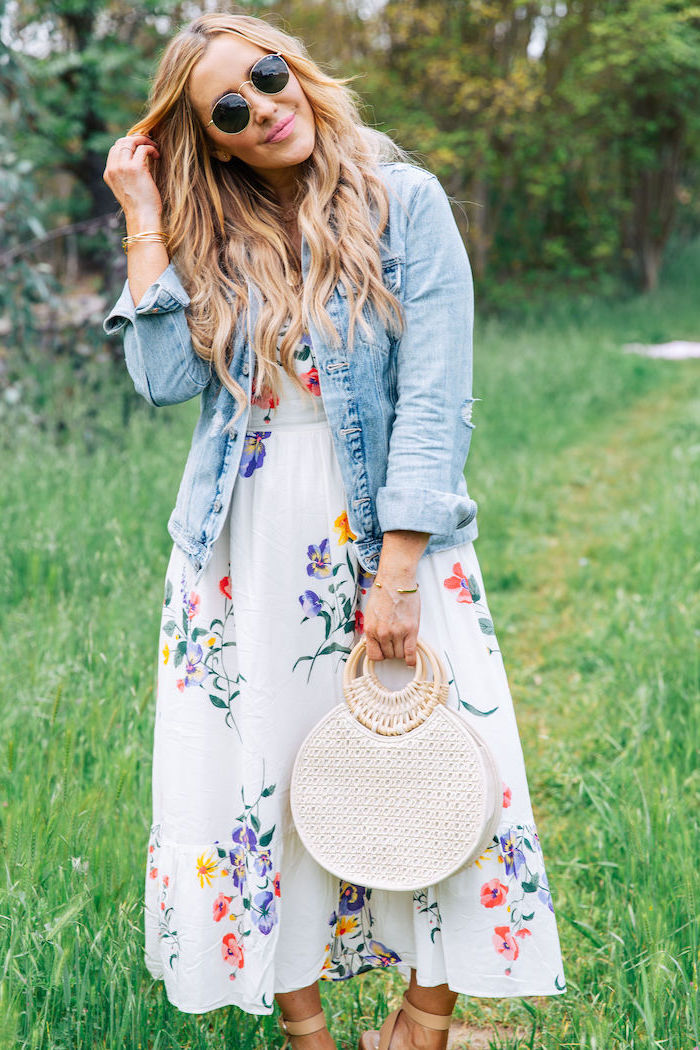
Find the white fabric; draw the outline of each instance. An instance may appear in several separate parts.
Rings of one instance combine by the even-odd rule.
[[[153,977],[164,980],[169,1000],[182,1011],[199,1013],[232,1003],[253,1014],[272,1013],[275,993],[302,988],[319,978],[342,980],[378,966],[396,965],[407,978],[413,966],[421,985],[448,983],[454,991],[475,996],[549,995],[565,991],[557,928],[531,805],[513,706],[473,542],[421,558],[417,573],[421,597],[420,632],[442,657],[451,680],[448,705],[473,725],[493,750],[503,783],[504,809],[496,837],[478,861],[442,882],[413,893],[371,890],[343,883],[316,864],[302,846],[290,818],[288,785],[296,751],[311,727],[340,700],[343,662],[358,637],[372,577],[361,573],[347,529],[345,497],[308,338],[297,349],[296,368],[310,395],[281,370],[282,398],[275,408],[264,397],[251,407],[247,443],[228,516],[210,562],[196,588],[186,556],[174,545],[167,570],[161,628],[153,764],[153,815],[145,883],[146,964]],[[414,674],[401,660],[379,662],[377,672],[394,689]]]

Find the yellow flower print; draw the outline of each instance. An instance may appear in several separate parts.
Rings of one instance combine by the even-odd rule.
[[[209,648],[213,647],[216,644],[217,640],[216,636],[211,635],[207,640],[207,644]]]
[[[163,647],[162,653],[164,660],[164,664],[167,664],[169,659],[170,654],[170,650],[167,644]]]
[[[355,917],[347,916],[339,916],[336,928],[336,934],[341,937],[354,930],[357,926],[357,920]]]
[[[338,532],[338,543],[341,545],[345,544],[349,539],[354,540],[357,538],[350,528],[346,511],[344,511],[335,519],[334,526]]]
[[[203,854],[197,858],[197,873],[201,888],[204,888],[205,880],[208,886],[212,885],[211,878],[216,873],[219,863],[219,858],[214,855],[207,857]]]

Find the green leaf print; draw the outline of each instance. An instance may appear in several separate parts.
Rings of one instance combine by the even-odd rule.
[[[473,602],[478,602],[481,597],[481,593],[475,576],[473,574],[468,576],[468,582],[469,590],[472,596]]]
[[[166,581],[164,597],[164,604],[166,607],[169,606],[172,598],[173,590],[173,586],[171,580],[167,579]]]
[[[274,832],[276,825],[273,825],[271,829],[259,837],[259,842],[260,846],[265,847],[269,845],[273,838]]]

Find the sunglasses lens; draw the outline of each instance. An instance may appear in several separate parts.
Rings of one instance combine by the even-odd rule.
[[[231,93],[223,97],[217,104],[212,114],[212,118],[216,127],[227,134],[239,133],[245,129],[250,119],[250,112],[248,104],[242,96],[235,93]]]
[[[251,81],[257,90],[266,94],[277,94],[285,88],[289,80],[289,67],[282,57],[274,54],[265,56],[257,62],[250,74]]]

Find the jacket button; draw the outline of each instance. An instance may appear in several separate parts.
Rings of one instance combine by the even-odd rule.
[[[242,367],[242,372],[245,376],[249,374],[249,367],[248,363],[244,363]]]
[[[216,499],[213,505],[213,509],[215,512],[219,512],[222,508],[222,504],[221,500],[217,499]]]

